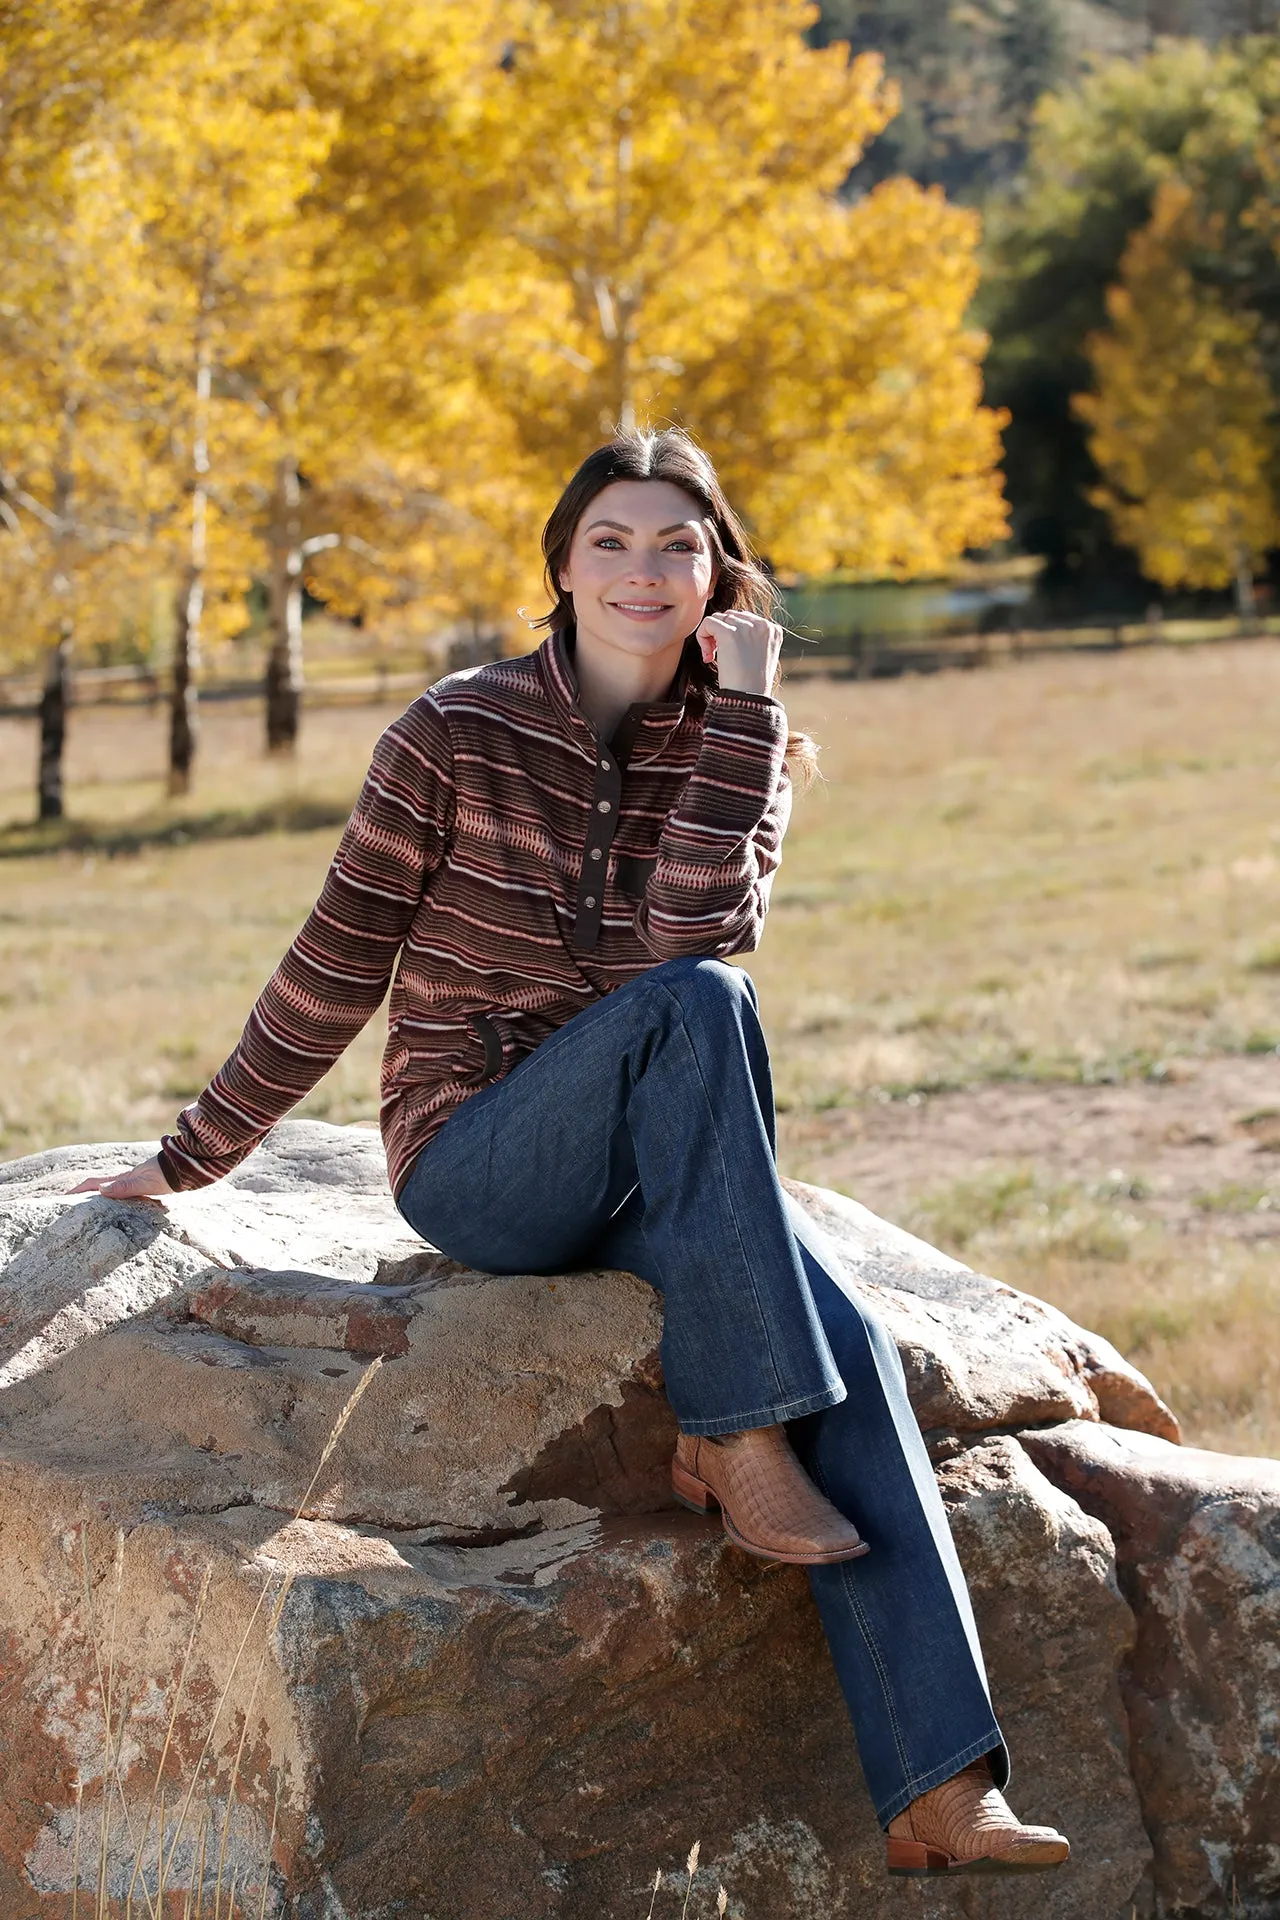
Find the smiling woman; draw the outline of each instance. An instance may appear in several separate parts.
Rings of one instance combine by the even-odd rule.
[[[734,1546],[759,1558],[807,1566],[894,1873],[1050,1867],[1068,1857],[1061,1835],[1018,1823],[1001,1795],[1010,1764],[991,1704],[969,1598],[893,1342],[843,1285],[839,1259],[779,1183],[771,1069],[752,982],[727,960],[760,940],[792,802],[787,756],[805,752],[776,696],[780,627],[768,617],[769,587],[705,457],[682,433],[623,433],[583,462],[543,536],[552,608],[537,652],[447,677],[385,732],[317,905],[253,1009],[239,1045],[150,1163],[85,1185],[125,1199],[202,1186],[234,1169],[351,1043],[391,987],[381,1106],[390,1178],[402,1215],[425,1240],[466,1265],[496,1274],[621,1267],[664,1294],[663,1379],[681,1431],[671,1469],[674,1497],[700,1513],[719,1511]]]
[[[782,631],[775,618],[780,598],[758,561],[706,455],[682,431],[621,436],[586,458],[571,480],[547,523],[543,540],[547,587],[554,605],[541,623],[554,632],[575,632],[580,698],[588,712],[596,702],[605,738],[623,711],[617,704],[625,687],[637,701],[669,686],[688,635],[694,634],[705,663],[716,665],[718,686],[777,695]],[[817,748],[806,733],[788,732],[786,755],[807,785],[817,769]]]

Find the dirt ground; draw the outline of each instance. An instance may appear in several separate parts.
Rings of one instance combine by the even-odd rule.
[[[841,1189],[888,1218],[902,1217],[923,1193],[1009,1165],[1048,1167],[1056,1180],[1121,1191],[1135,1216],[1179,1234],[1207,1233],[1253,1241],[1280,1240],[1280,1057],[1211,1058],[1195,1065],[1180,1063],[1164,1081],[1104,1086],[990,1085],[953,1093],[921,1095],[818,1114],[783,1116],[779,1152],[807,1180]]]

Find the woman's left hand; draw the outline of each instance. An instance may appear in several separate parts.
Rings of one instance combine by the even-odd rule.
[[[772,694],[783,637],[781,626],[761,615],[746,610],[732,610],[706,616],[697,628],[696,637],[704,659],[717,665],[720,688],[759,694]]]
[[[158,1156],[154,1156],[124,1173],[89,1176],[69,1191],[75,1194],[96,1192],[115,1200],[156,1199],[172,1197],[174,1191],[165,1176]]]

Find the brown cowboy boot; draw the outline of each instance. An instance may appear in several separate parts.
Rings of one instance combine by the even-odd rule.
[[[986,1758],[971,1763],[958,1774],[918,1797],[889,1823],[887,1839],[887,1869],[891,1875],[913,1876],[950,1871],[978,1873],[1044,1870],[1064,1863],[1071,1855],[1068,1840],[1051,1828],[1023,1826],[993,1783]]]
[[[859,1558],[869,1550],[853,1526],[817,1489],[803,1470],[780,1426],[775,1425],[722,1436],[679,1436],[672,1468],[673,1493],[681,1504],[699,1513],[720,1507],[725,1531],[734,1544],[759,1558],[796,1564],[819,1565]]]

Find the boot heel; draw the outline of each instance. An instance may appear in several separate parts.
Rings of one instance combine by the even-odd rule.
[[[952,1863],[952,1856],[944,1851],[913,1840],[888,1837],[886,1865],[889,1875],[918,1876],[947,1871]]]
[[[719,1502],[709,1487],[701,1480],[689,1472],[677,1461],[673,1461],[671,1478],[673,1494],[678,1503],[693,1512],[704,1514],[719,1510]]]

